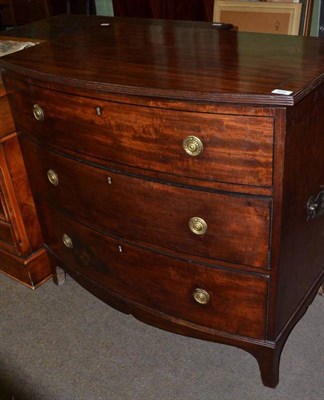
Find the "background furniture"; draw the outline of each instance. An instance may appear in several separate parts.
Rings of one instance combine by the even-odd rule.
[[[239,347],[251,353],[258,361],[264,384],[273,388],[278,383],[280,354],[290,332],[309,306],[323,281],[324,259],[322,238],[324,202],[322,156],[324,152],[323,130],[324,84],[322,69],[324,58],[324,42],[311,38],[226,32],[216,30],[213,24],[150,20],[106,18],[110,25],[101,25],[101,19],[76,34],[28,50],[28,56],[16,54],[0,59],[6,85],[11,92],[10,99],[53,272],[61,266],[78,282],[105,302],[150,324],[173,332]]]
[[[51,17],[51,4],[49,0],[9,0],[12,12],[13,22],[14,25],[20,25],[29,23],[35,21]]]
[[[214,0],[179,0],[175,1],[171,0],[113,0],[114,15],[124,17],[154,18],[163,19],[191,20],[212,21],[213,13]]]
[[[255,1],[257,2],[245,1],[237,1],[215,0],[214,7],[214,21],[227,21],[233,24],[236,29],[243,32],[257,32],[277,34],[289,34],[298,35],[299,31],[302,7],[302,3],[289,3],[267,2]]]
[[[54,15],[65,14],[81,14],[86,15],[95,14],[95,4],[94,0],[14,0],[0,0],[0,29],[4,30],[6,27],[18,26],[48,18]]]
[[[6,26],[10,26],[14,24],[11,5],[10,2],[10,0],[0,0],[0,30],[4,29]]]
[[[281,34],[290,34],[308,36],[310,35],[313,9],[313,0],[302,0],[298,3],[288,2],[257,1],[253,2],[249,1],[215,0],[214,5],[214,21],[225,21],[233,24],[236,29],[242,31]]]
[[[10,27],[24,24],[50,17],[52,14],[51,4],[50,0],[0,0],[0,28],[5,29],[6,27]]]
[[[24,164],[8,101],[8,96],[5,90],[0,75],[0,271],[12,277],[30,287],[35,288],[51,276],[47,255],[45,251],[34,204],[31,194]]]

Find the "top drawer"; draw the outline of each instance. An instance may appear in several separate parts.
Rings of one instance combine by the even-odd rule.
[[[150,107],[138,106],[75,96],[31,86],[29,93],[17,92],[14,96],[15,112],[20,115],[17,119],[17,130],[24,134],[34,136],[37,140],[53,146],[74,151],[116,163],[164,173],[205,180],[266,187],[272,185],[273,135],[273,119],[269,117],[244,116],[180,111]],[[33,114],[33,104],[39,105],[45,114],[42,121],[36,120]],[[190,151],[200,153],[197,155],[189,155]]]

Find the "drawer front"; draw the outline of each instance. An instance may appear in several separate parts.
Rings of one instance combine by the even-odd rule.
[[[161,172],[205,180],[259,186],[272,186],[273,134],[273,119],[269,117],[239,116],[205,113],[197,113],[162,109],[129,105],[68,95],[34,87],[28,94],[22,93],[15,94],[15,112],[20,115],[17,119],[17,130],[34,137],[45,143],[110,161],[116,163]],[[37,121],[33,115],[33,104],[39,104],[44,112],[44,121]],[[185,138],[187,151],[202,148],[201,154],[194,156],[187,154],[183,147]],[[191,137],[199,138],[201,144]]]
[[[66,217],[42,203],[40,207],[41,211],[41,217],[46,227],[45,239],[46,243],[64,262],[68,267],[80,273],[127,298],[167,314],[201,325],[237,334],[258,338],[264,338],[265,330],[267,287],[267,281],[265,277],[229,272],[185,262],[123,243],[93,231]],[[201,289],[208,293],[201,292],[200,301],[208,300],[206,304],[200,304],[194,298],[195,289]],[[68,235],[73,247],[66,247],[62,242],[63,235]]]
[[[43,149],[24,139],[23,147],[26,153],[26,164],[30,170],[30,177],[32,186],[37,195],[61,208],[66,209],[89,224],[111,234],[133,241],[140,241],[148,245],[158,246],[172,251],[184,253],[186,257],[199,256],[214,260],[219,260],[258,267],[267,267],[269,246],[270,200],[244,196],[215,193],[163,184],[113,172],[85,164]],[[53,186],[48,179],[48,171],[57,174],[58,184]],[[205,234],[200,231],[194,233],[191,229],[199,229],[204,222],[208,225]],[[200,218],[204,221],[198,221],[191,218]],[[189,223],[194,222],[190,229]]]

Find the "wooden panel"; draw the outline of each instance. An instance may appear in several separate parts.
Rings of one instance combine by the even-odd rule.
[[[49,0],[11,0],[11,4],[13,15],[14,23],[18,25],[26,24],[35,21],[47,18],[49,18],[51,13],[50,7]]]
[[[0,219],[4,221],[8,221],[8,214],[6,210],[6,205],[4,196],[2,190],[1,186],[0,188]]]
[[[14,243],[12,228],[10,224],[4,222],[0,222],[0,241],[2,242],[1,244],[8,249],[8,248],[12,250],[16,250],[15,245],[15,241]]]
[[[11,112],[9,105],[7,96],[3,96],[1,97],[0,98],[0,138],[2,138],[7,135],[14,132],[15,130],[14,124]]]
[[[307,298],[309,289],[319,279],[323,281],[324,275],[324,215],[316,219],[307,220],[307,203],[309,198],[318,194],[324,187],[324,165],[323,161],[324,147],[324,115],[323,111],[324,105],[324,87],[309,95],[305,101],[295,108],[287,111],[287,137],[284,170],[282,237],[278,286],[278,306],[276,311],[277,325],[277,336],[285,326],[290,317]]]
[[[2,195],[2,201],[5,206],[6,216],[6,220],[10,222],[16,245],[16,250],[17,254],[22,255],[30,254],[31,250],[29,241],[22,218],[19,205],[17,201],[17,197],[12,182],[11,172],[7,162],[8,157],[15,157],[15,154],[10,154],[6,152],[6,140],[0,146],[0,183]],[[24,183],[22,180],[20,184],[23,189]],[[13,139],[17,141],[17,137]]]
[[[22,247],[24,251],[29,252],[31,248],[33,251],[39,249],[43,244],[43,242],[35,206],[30,188],[28,179],[17,136],[10,137],[2,145],[6,158],[7,176],[5,185],[8,192],[8,196],[9,205],[13,210],[12,214],[17,224],[21,224],[20,228],[22,241]]]
[[[48,258],[45,249],[43,248],[24,258],[15,255],[7,252],[1,248],[0,255],[0,271],[23,284],[33,289],[34,289],[43,283],[51,277],[51,273]]]
[[[24,235],[24,231],[21,222],[20,215],[16,207],[14,193],[13,193],[5,156],[5,155],[2,143],[0,146],[0,185],[2,209],[3,213],[2,216],[4,221],[0,223],[0,228],[1,232],[0,235],[2,243],[0,247],[20,255],[22,255],[22,252],[26,254],[30,252],[27,239]]]
[[[53,209],[41,206],[41,218],[44,224],[45,240],[51,249],[64,260],[69,267],[96,281],[122,295],[154,309],[194,323],[237,334],[258,338],[264,338],[267,294],[267,278],[244,274],[239,274],[187,263],[117,241],[88,229],[72,220],[64,217]],[[196,287],[205,289],[210,294],[210,302],[204,306],[195,302],[191,293]],[[67,232],[73,240],[73,249],[66,248],[63,244],[61,236]]]
[[[273,119],[269,117],[240,116],[206,113],[197,113],[136,106],[77,97],[33,87],[29,93],[17,93],[12,97],[15,104],[15,113],[19,114],[17,129],[24,134],[31,135],[39,141],[65,149],[69,148],[79,152],[118,163],[161,172],[212,181],[236,183],[247,185],[272,186],[273,136]],[[192,135],[198,137],[204,145],[203,153],[196,157],[189,156],[183,149],[183,140]],[[43,108],[45,115],[44,122],[36,121],[32,114],[33,104],[38,104]],[[100,107],[101,116],[96,115],[96,107]]]
[[[196,255],[216,260],[220,260],[259,267],[267,267],[268,260],[270,213],[271,202],[267,199],[244,196],[207,192],[174,186],[112,172],[87,165],[39,148],[27,140],[23,140],[23,147],[34,193],[61,207],[65,208],[90,224],[118,236],[166,248],[173,251],[186,253],[186,257]],[[208,223],[208,232],[201,236],[193,234],[189,229],[188,222],[191,217],[201,217]],[[47,178],[47,172],[50,168],[58,174],[59,182],[58,186],[51,185]]]

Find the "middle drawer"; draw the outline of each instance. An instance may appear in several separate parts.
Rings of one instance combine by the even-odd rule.
[[[84,163],[45,149],[23,138],[23,148],[25,152],[25,161],[29,168],[31,185],[35,194],[56,206],[67,210],[79,219],[102,231],[130,241],[140,242],[147,246],[157,246],[166,250],[184,254],[186,258],[193,256],[203,257],[207,260],[217,260],[263,268],[267,268],[271,209],[271,200],[266,198],[210,192],[172,185],[114,172]]]

